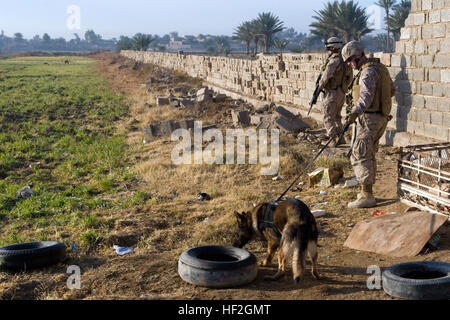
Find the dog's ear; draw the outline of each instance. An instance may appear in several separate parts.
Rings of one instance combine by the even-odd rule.
[[[238,221],[243,221],[245,218],[245,212],[242,213],[242,214],[236,211],[234,211],[234,213]]]

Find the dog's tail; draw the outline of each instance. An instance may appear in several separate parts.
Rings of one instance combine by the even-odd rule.
[[[295,283],[298,283],[303,274],[305,267],[305,256],[307,251],[308,245],[308,229],[306,225],[298,223],[292,223],[287,225],[285,231],[283,235],[285,243],[280,244],[281,248],[291,250],[293,254],[292,259],[292,269]]]

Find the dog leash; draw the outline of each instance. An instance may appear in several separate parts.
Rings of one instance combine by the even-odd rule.
[[[294,180],[289,186],[279,197],[275,202],[279,202],[283,196],[287,193],[294,184],[303,174],[315,161],[320,155],[328,146],[338,135],[336,134],[334,134],[328,141],[319,151],[312,160],[307,165],[301,172]],[[350,125],[345,125],[342,130],[342,133],[348,130],[349,126]]]

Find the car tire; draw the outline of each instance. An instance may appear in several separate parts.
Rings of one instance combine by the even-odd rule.
[[[0,266],[8,269],[17,270],[24,270],[43,267],[61,262],[66,258],[66,249],[63,243],[51,241],[44,241],[42,242],[38,242],[24,243],[6,246],[0,248]]]
[[[408,299],[433,300],[450,299],[450,263],[430,261],[421,261],[419,262],[411,262],[395,265],[386,269],[382,274],[383,290],[391,296]]]
[[[223,288],[241,286],[251,282],[257,277],[258,269],[256,258],[253,254],[243,249],[229,246],[201,246],[189,249],[182,253],[178,262],[178,272],[181,278],[187,282],[195,285],[213,288]]]

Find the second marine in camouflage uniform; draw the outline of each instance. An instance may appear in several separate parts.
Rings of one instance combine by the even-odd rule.
[[[343,46],[342,42],[339,38],[333,37],[327,40],[326,45],[329,55],[329,56],[322,68],[322,76],[319,82],[319,87],[324,93],[323,110],[324,124],[326,131],[326,136],[324,140],[327,140],[331,137],[339,134],[342,128],[341,115],[342,108],[345,100],[345,94],[346,88],[343,88],[344,84],[344,79],[346,68],[340,52]]]

